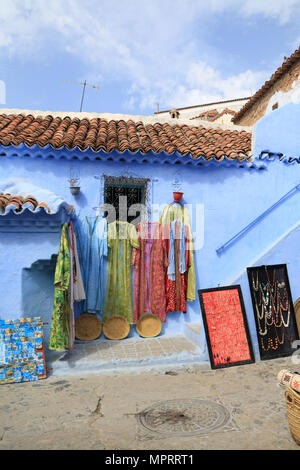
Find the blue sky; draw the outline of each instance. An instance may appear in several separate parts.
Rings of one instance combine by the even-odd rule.
[[[291,55],[300,44],[300,0],[169,0],[9,0],[0,0],[0,79],[5,85],[5,103],[1,103],[1,107],[79,112],[82,89],[80,85],[64,81],[87,81],[92,84],[100,84],[100,91],[87,87],[82,111],[150,115],[155,112],[158,103],[161,110],[249,96],[263,84],[283,61],[284,57]]]

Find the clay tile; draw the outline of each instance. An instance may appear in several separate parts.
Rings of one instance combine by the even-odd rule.
[[[44,202],[40,202],[37,207],[37,208],[42,207],[48,210],[49,211],[50,211],[48,205]]]

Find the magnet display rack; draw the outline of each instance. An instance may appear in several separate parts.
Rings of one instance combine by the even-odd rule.
[[[14,320],[0,320],[0,385],[19,382],[28,382],[35,381],[46,378],[47,368],[46,369],[43,331],[43,321],[41,317],[30,317]]]

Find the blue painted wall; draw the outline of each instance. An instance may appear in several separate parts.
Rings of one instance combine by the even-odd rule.
[[[281,153],[287,157],[298,158],[300,157],[300,138],[299,133],[300,111],[300,103],[289,103],[271,112],[259,121],[255,127],[255,150],[258,155],[261,151],[268,150],[275,153]]]
[[[227,285],[236,281],[246,267],[251,265],[269,251],[275,242],[300,221],[300,191],[292,196],[219,256],[216,252],[218,248],[278,200],[300,181],[300,168],[297,164],[288,166],[277,160],[266,163],[266,169],[262,170],[230,167],[226,169],[221,162],[218,166],[198,167],[175,165],[143,164],[120,162],[107,162],[83,160],[53,159],[2,156],[1,161],[0,180],[15,178],[25,178],[37,185],[53,191],[75,206],[76,213],[82,215],[95,215],[94,209],[100,202],[100,182],[95,177],[103,174],[121,176],[127,171],[137,176],[157,179],[153,184],[153,204],[161,206],[153,215],[153,220],[157,220],[163,207],[173,200],[173,183],[176,172],[180,173],[184,195],[184,202],[189,205],[197,249],[195,255],[197,289]],[[1,301],[0,318],[17,318],[28,314],[30,310],[37,315],[37,304],[46,321],[51,321],[51,300],[53,293],[51,282],[52,271],[50,266],[36,283],[30,288],[31,279],[35,277],[36,265],[31,265],[37,261],[50,260],[52,255],[57,253],[59,244],[59,233],[0,233],[0,295]],[[164,329],[164,334],[173,335],[181,332],[185,322],[202,322],[198,295],[196,301],[188,304],[188,314],[170,313]],[[79,196],[74,197],[70,193],[68,180],[71,166],[79,173],[81,182],[81,191]],[[300,266],[289,256],[287,247],[280,255],[269,259],[270,264],[275,263],[295,262],[294,276],[300,277]],[[247,298],[245,303],[253,342],[255,343],[256,334],[251,301]],[[198,247],[204,234],[204,246]],[[295,295],[300,295],[300,290],[294,289]],[[197,204],[200,218],[196,218]],[[137,334],[132,330],[131,336]],[[257,141],[262,145],[262,140]]]

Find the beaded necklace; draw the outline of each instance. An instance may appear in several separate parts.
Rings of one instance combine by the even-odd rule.
[[[258,276],[258,271],[256,277],[256,283],[252,272],[252,284],[254,291],[258,292],[259,298],[259,302],[254,294],[255,303],[255,307],[257,318],[258,327],[258,331],[261,336],[265,336],[268,331],[267,325],[271,325],[274,321],[267,323],[267,317],[268,319],[272,318],[272,311],[270,315],[266,308],[269,302],[269,298],[268,287],[267,285],[263,285],[263,282],[259,283]],[[261,322],[264,318],[264,328],[262,331]],[[266,291],[266,294],[263,292]],[[261,309],[258,308],[261,306]]]
[[[277,307],[274,306],[275,316],[274,323],[275,327],[279,328],[283,325],[282,316],[279,304],[278,295],[277,297]],[[280,322],[279,319],[279,311],[280,313]]]
[[[261,344],[262,348],[264,351],[268,351],[271,347],[274,350],[278,349],[279,345],[278,344],[278,340],[279,339],[275,338],[273,343],[273,339],[269,338],[268,339],[268,346],[266,347],[264,346],[264,342],[262,337],[261,339]]]
[[[269,303],[269,290],[267,285],[264,285],[263,287],[263,283],[260,283],[259,285],[261,296],[261,298],[265,306],[267,306]],[[264,294],[264,290],[266,291],[266,295]]]
[[[281,342],[279,339],[277,331],[277,328],[275,327],[276,336],[278,340],[279,344],[283,344],[285,339],[285,328],[283,328],[282,337]]]
[[[266,266],[265,269],[268,280],[270,287],[270,295],[272,307],[272,311],[276,313],[275,314],[276,319],[274,319],[274,323],[275,327],[280,328],[283,324],[286,328],[289,324],[289,315],[288,316],[288,320],[286,323],[284,320],[282,313],[281,306],[282,308],[282,303],[280,298],[280,294],[278,285],[278,281],[276,284],[275,271],[274,269],[273,274],[273,282],[270,281],[268,273]],[[288,309],[286,308],[289,307],[287,293],[285,289],[286,306],[284,309]],[[277,297],[277,308],[275,307],[276,301],[276,295]],[[279,313],[280,311],[280,321],[278,324]],[[282,344],[284,340],[281,341],[280,344]],[[283,333],[283,339],[284,337],[284,331]],[[277,331],[276,329],[276,333],[277,335]]]
[[[261,336],[265,336],[267,333],[267,328],[266,317],[264,316],[264,312],[262,307],[262,317],[259,313],[258,307],[256,305],[256,309],[258,321],[258,327],[259,333]],[[265,319],[264,331],[263,332],[259,321],[260,320],[262,320],[264,317]]]
[[[280,293],[279,286],[277,283],[277,295],[279,299],[280,304],[280,308],[285,311],[287,311],[289,307],[289,304],[287,291],[285,287],[284,288],[284,293],[285,305],[286,303],[285,307],[282,305]]]
[[[285,283],[284,282],[280,283],[277,280],[277,284],[274,286],[275,295],[277,295],[277,317],[278,319],[278,314],[280,309],[280,317],[281,319],[280,323],[280,327],[283,324],[286,329],[289,325],[290,321],[290,307],[287,290],[285,287]],[[280,292],[280,288],[284,288],[284,293],[285,307],[283,304],[281,298]],[[283,315],[282,310],[288,312],[286,322],[284,319]],[[275,271],[273,273],[273,281],[274,283],[275,279],[274,275]],[[267,269],[266,268],[266,272],[269,280]],[[272,301],[273,305],[275,302]],[[275,306],[274,304],[274,308],[275,310]],[[272,294],[271,297],[272,299]]]
[[[264,312],[264,306],[262,302],[262,298],[261,287],[258,280],[258,273],[257,271],[256,280],[256,284],[255,282],[253,272],[252,275],[252,286],[254,291],[257,292],[260,297],[259,303],[254,293],[255,304],[255,308],[257,317],[258,331],[261,336],[265,336],[267,334],[267,330],[266,319]],[[265,318],[264,331],[262,330],[260,322]],[[260,314],[259,307],[261,304],[261,312]]]
[[[284,320],[282,312],[281,311],[281,316],[282,322],[285,327],[285,328],[289,327],[290,321],[290,305],[288,308],[288,314],[286,322]]]
[[[254,290],[257,291],[259,290],[258,274],[258,270],[257,272],[256,281],[256,285],[255,283],[253,273],[252,274],[252,285]]]
[[[278,349],[279,345],[283,344],[285,340],[285,329],[290,325],[290,306],[287,291],[284,283],[279,283],[276,279],[276,274],[274,269],[273,272],[273,278],[271,282],[267,268],[265,266],[265,270],[267,278],[267,283],[259,282],[257,271],[256,280],[252,272],[252,286],[254,291],[258,293],[257,295],[254,294],[256,317],[257,315],[258,333],[259,333],[262,350],[267,351],[271,349],[274,350]],[[272,326],[273,324],[275,328],[275,338],[267,338],[267,344],[265,344],[264,339],[268,332],[268,327]],[[281,338],[280,340],[278,329],[283,327]],[[287,316],[285,320],[282,312],[287,312]],[[282,295],[280,289],[284,288]]]
[[[271,304],[270,305],[270,309],[272,312],[273,321],[275,326],[279,328],[280,327],[282,326],[282,319],[280,314],[280,323],[279,320],[279,316],[280,308],[278,300],[278,295],[276,300],[276,291],[277,293],[276,286],[274,288],[274,292],[270,293]],[[275,293],[274,297],[273,294],[273,293]],[[276,301],[277,299],[277,303]],[[275,317],[274,315],[275,313]]]
[[[276,277],[275,270],[273,270],[273,278],[271,282],[267,268],[265,268],[267,279],[267,285],[262,282],[252,283],[253,287],[259,288],[261,300],[261,313],[259,312],[258,305],[256,305],[256,309],[257,319],[261,321],[265,315],[265,327],[263,331],[258,320],[258,327],[262,349],[266,351],[271,349],[276,350],[280,344],[283,344],[285,340],[285,328],[289,327],[290,317],[290,306],[288,301],[288,297],[286,289],[284,289],[283,298],[282,300],[279,289],[285,286],[275,281]],[[275,338],[267,338],[267,345],[265,345],[263,338],[267,333],[267,326],[269,326],[274,325],[275,329]],[[282,327],[283,327],[281,340],[279,337],[277,329]],[[283,311],[287,311],[288,313],[286,321],[283,316]]]
[[[274,324],[274,319],[273,312],[271,304],[267,310],[267,308],[264,304],[263,306],[264,312],[265,313],[266,323],[269,327],[270,326]],[[270,321],[267,321],[271,319],[271,323]]]

